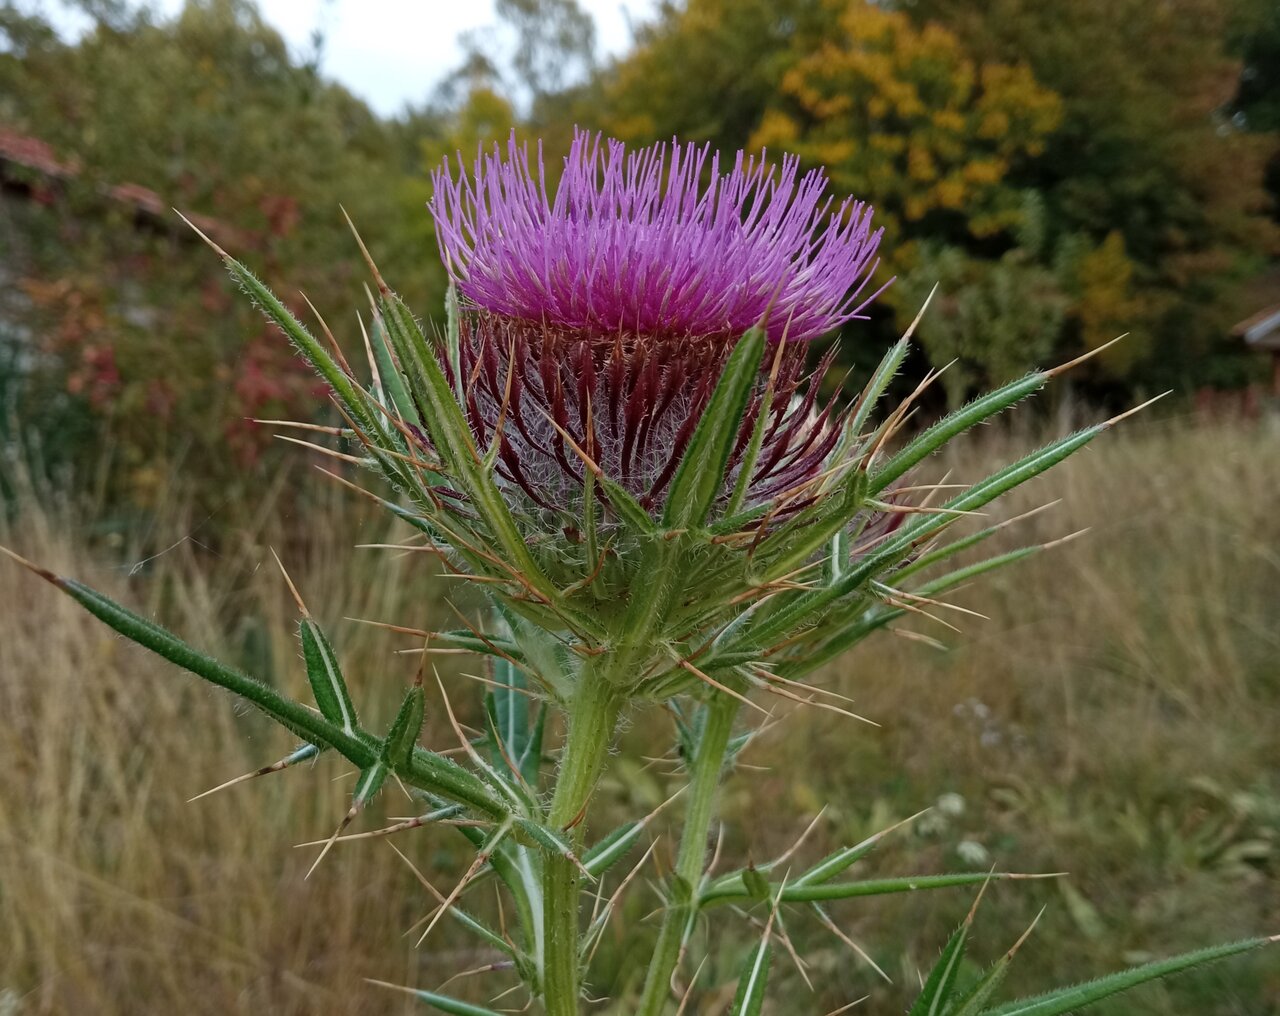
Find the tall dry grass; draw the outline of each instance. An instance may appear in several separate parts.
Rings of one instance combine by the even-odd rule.
[[[960,636],[921,617],[902,627],[949,642],[945,652],[882,633],[821,678],[882,724],[878,730],[815,711],[781,709],[727,786],[724,864],[783,851],[825,802],[832,803],[804,850],[808,855],[939,803],[868,862],[867,873],[999,867],[1072,871],[1068,882],[996,887],[985,902],[976,953],[993,959],[1046,903],[1051,906],[1017,967],[1016,987],[1044,987],[1168,950],[1280,927],[1280,439],[1261,429],[1150,424],[1108,436],[1000,509],[1009,514],[1058,497],[1063,504],[1001,534],[1006,548],[1091,526],[1091,533],[973,587],[956,599],[991,620],[954,616]],[[198,791],[279,757],[293,745],[277,730],[115,636],[28,575],[0,566],[0,993],[0,1010],[21,1013],[379,1013],[420,1011],[413,1002],[364,984],[365,977],[429,987],[485,960],[445,922],[421,950],[401,934],[430,907],[406,865],[381,843],[342,845],[305,881],[314,853],[292,845],[329,834],[343,809],[349,774],[330,759],[187,804]],[[277,546],[313,612],[329,625],[359,701],[385,704],[416,664],[392,651],[409,643],[342,617],[389,618],[424,627],[452,625],[443,587],[421,560],[351,549],[392,531],[347,498],[328,495],[280,520],[264,513],[210,550],[186,540],[130,573],[140,560],[200,529],[179,514],[157,521],[151,546],[110,546],[91,531],[92,511],[48,490],[27,489],[1,543],[164,619],[191,640],[294,689],[303,684],[291,606],[267,549]],[[900,897],[836,908],[841,925],[896,982],[887,986],[851,952],[801,915],[787,924],[809,962],[816,995],[779,959],[773,1013],[819,1013],[871,992],[860,1012],[901,1013],[919,974],[971,900],[960,894]],[[1209,971],[1127,999],[1110,1013],[1280,1014],[1280,966],[1272,956]],[[657,710],[632,717],[596,822],[653,805],[677,785],[660,756],[671,737]],[[619,921],[600,952],[596,992],[614,999],[600,1010],[624,1013],[650,938],[641,899]],[[703,1013],[732,996],[733,952],[756,931],[727,911],[693,945],[693,963],[705,956]],[[466,855],[445,830],[410,833],[399,845],[428,877],[447,885]],[[966,480],[1015,453],[1030,437],[990,430],[938,468]],[[411,807],[395,789],[386,791],[366,826]],[[424,738],[436,748],[452,744],[436,706]],[[495,992],[463,981],[453,987],[481,1001]]]

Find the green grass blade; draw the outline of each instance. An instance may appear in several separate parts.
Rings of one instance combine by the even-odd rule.
[[[1060,1016],[1081,1009],[1110,996],[1153,981],[1229,957],[1242,954],[1276,942],[1279,937],[1249,939],[1212,947],[1149,963],[1088,982],[1061,989],[1030,998],[1015,1001],[984,1011],[982,1016]]]

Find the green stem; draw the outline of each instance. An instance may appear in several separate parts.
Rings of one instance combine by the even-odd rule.
[[[612,683],[596,667],[584,666],[569,713],[568,730],[548,819],[549,826],[560,830],[574,823],[568,837],[575,854],[581,851],[585,823],[579,819],[590,798],[611,743],[621,704]],[[578,1016],[580,988],[579,868],[569,859],[549,854],[544,861],[543,884],[543,993],[547,1016]]]
[[[690,769],[688,808],[675,871],[676,877],[672,900],[668,906],[649,968],[636,1016],[661,1016],[668,1002],[670,980],[679,961],[687,927],[696,914],[698,890],[703,877],[708,838],[722,770],[739,704],[728,695],[716,694],[707,707],[705,724]]]

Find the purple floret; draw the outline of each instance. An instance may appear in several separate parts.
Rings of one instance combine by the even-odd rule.
[[[435,172],[431,206],[443,259],[462,296],[478,309],[590,335],[683,336],[737,335],[760,321],[768,309],[769,336],[794,342],[812,339],[860,316],[873,297],[861,298],[877,263],[874,258],[882,230],[871,230],[871,208],[849,199],[834,207],[821,170],[800,174],[797,158],[784,155],[780,167],[739,152],[727,173],[707,146],[674,143],[627,152],[623,143],[578,131],[553,198],[549,196],[540,144],[535,171],[530,169],[527,146],[517,144],[513,133],[504,156],[500,147],[478,156],[469,175],[460,160],[456,179],[447,163]]]

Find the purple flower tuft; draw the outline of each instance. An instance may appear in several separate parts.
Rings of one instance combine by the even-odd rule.
[[[877,263],[873,259],[882,232],[871,230],[871,208],[848,199],[833,208],[821,170],[800,174],[797,158],[785,155],[779,168],[760,157],[738,154],[728,173],[707,146],[671,144],[627,152],[621,142],[578,131],[552,201],[539,147],[536,173],[529,168],[528,149],[509,138],[505,159],[499,146],[477,158],[469,176],[460,161],[456,180],[447,163],[435,172],[431,205],[443,259],[461,294],[478,309],[589,335],[690,336],[739,335],[768,312],[771,339],[810,340],[864,314],[861,296]]]

